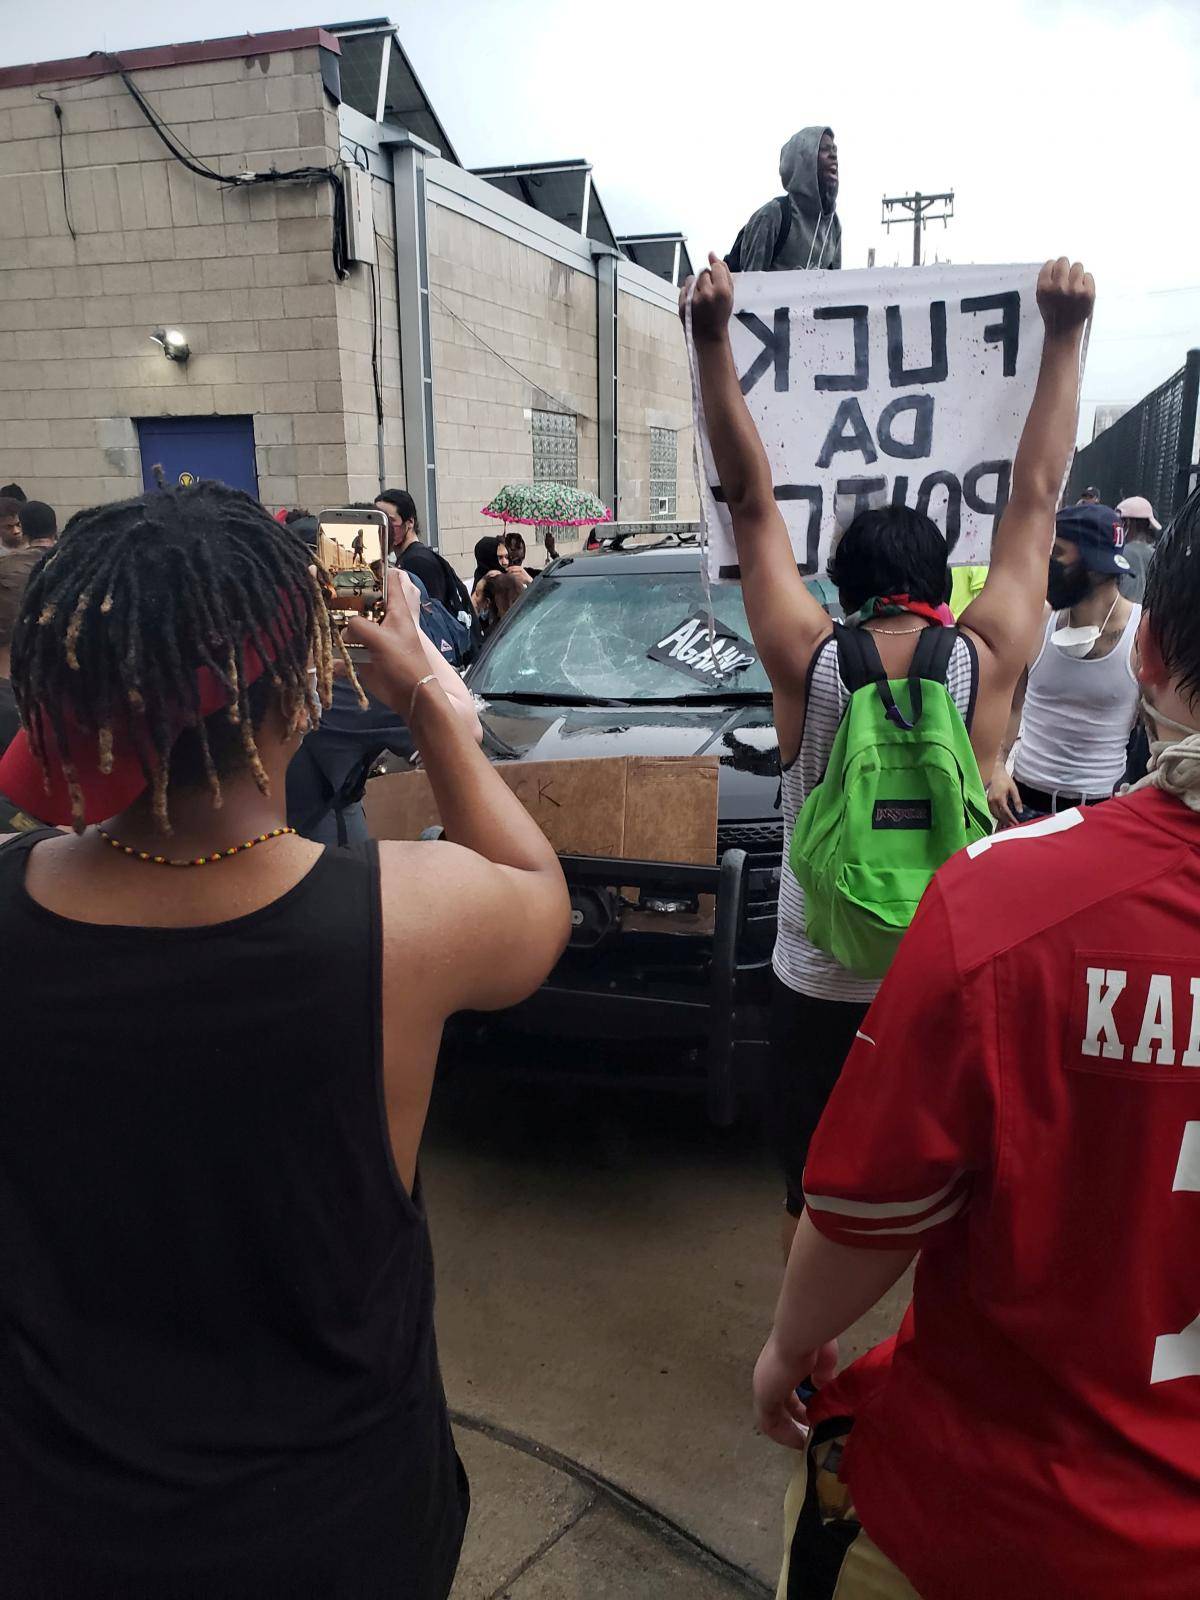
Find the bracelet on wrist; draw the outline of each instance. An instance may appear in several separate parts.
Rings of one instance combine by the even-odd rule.
[[[428,673],[415,682],[410,700],[407,721],[411,727],[418,697],[422,688],[437,681],[436,673]]]

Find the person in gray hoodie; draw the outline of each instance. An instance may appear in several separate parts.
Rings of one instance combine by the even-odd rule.
[[[786,195],[765,204],[753,214],[736,241],[728,263],[732,270],[748,271],[841,268],[841,226],[835,210],[838,187],[838,156],[833,130],[816,124],[799,130],[782,148],[779,171]]]

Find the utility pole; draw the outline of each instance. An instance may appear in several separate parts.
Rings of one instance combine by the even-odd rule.
[[[945,225],[953,216],[954,191],[925,195],[919,191],[911,195],[883,198],[884,215],[881,220],[883,226],[890,231],[891,226],[907,222],[907,217],[888,215],[894,210],[911,213],[913,233],[913,266],[920,266],[922,251],[922,230],[927,222],[941,220]],[[931,215],[932,207],[942,204],[946,209],[936,215]]]

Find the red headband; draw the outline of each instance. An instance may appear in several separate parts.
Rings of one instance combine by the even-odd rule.
[[[82,729],[68,720],[66,760],[46,716],[39,711],[39,731],[45,756],[45,772],[23,727],[0,759],[0,794],[30,816],[53,825],[70,825],[74,820],[65,765],[70,764],[83,799],[83,820],[87,825],[120,814],[144,793],[149,784],[138,750],[148,753],[147,765],[154,765],[152,746],[143,725],[126,718],[124,727],[113,727],[111,770],[101,770],[97,731]],[[195,673],[201,718],[207,718],[230,703],[229,691],[211,669],[203,665]],[[259,651],[247,638],[243,645],[242,683],[247,687],[256,682],[267,668]],[[189,724],[189,716],[179,713],[175,737]]]

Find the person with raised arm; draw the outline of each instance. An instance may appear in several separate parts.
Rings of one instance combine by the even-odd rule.
[[[1163,537],[1150,570],[1138,647],[1139,694],[1152,739],[1149,777],[1104,805],[1068,809],[961,850],[937,873],[857,1039],[815,1138],[804,1175],[805,1199],[771,1333],[753,1374],[756,1420],[764,1435],[799,1451],[811,1422],[850,1438],[817,1492],[843,1507],[836,1600],[1195,1600],[1200,1561],[1200,900],[1200,492],[1193,493]],[[918,1251],[911,1309],[895,1342],[871,1351],[834,1379],[835,1340],[896,1284]],[[792,1538],[782,1600],[812,1597],[811,1567]],[[811,1373],[819,1390],[807,1405],[795,1391]]]
[[[728,334],[735,285],[726,266],[710,254],[710,266],[681,291],[681,314],[689,311],[703,406],[717,473],[730,512],[750,630],[771,682],[781,765],[785,842],[774,966],[771,1121],[787,1183],[786,1248],[803,1205],[801,1181],[807,1146],[879,982],[849,970],[808,936],[804,895],[789,862],[789,844],[798,815],[824,775],[850,697],[832,622],[803,582],[775,496],[767,457],[742,394]],[[1015,686],[1041,625],[1056,506],[1075,437],[1082,338],[1096,296],[1092,276],[1064,257],[1043,266],[1035,289],[1045,329],[1038,382],[1014,463],[1011,495],[994,537],[987,582],[963,615],[946,658],[944,684],[967,727],[980,772],[990,774],[1007,723]],[[931,519],[903,505],[861,513],[846,530],[829,563],[846,614],[857,614],[888,679],[907,677],[926,630],[946,621],[949,575],[946,537]]]

